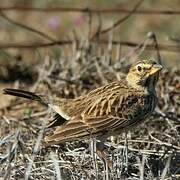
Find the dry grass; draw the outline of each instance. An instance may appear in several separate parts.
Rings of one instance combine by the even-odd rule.
[[[94,146],[89,146],[95,140],[91,137],[85,141],[68,142],[64,145],[58,145],[47,148],[43,147],[42,141],[43,137],[49,130],[44,128],[46,122],[50,117],[51,113],[47,110],[36,103],[27,101],[22,99],[12,99],[5,108],[1,109],[1,116],[0,125],[1,129],[0,150],[0,177],[6,179],[91,179],[155,179],[177,179],[180,175],[180,122],[179,118],[180,112],[179,104],[180,76],[180,71],[173,69],[164,69],[161,75],[157,90],[158,91],[159,103],[155,113],[146,122],[135,128],[126,135],[121,133],[118,137],[111,137],[107,142],[109,158],[113,160],[113,170],[107,169],[107,164],[102,162],[96,154]],[[101,85],[124,77],[130,64],[134,61],[143,49],[128,52],[128,55],[121,57],[118,48],[114,51],[110,43],[107,48],[97,44],[84,41],[80,44],[76,44],[68,47],[70,54],[65,58],[62,53],[54,58],[47,56],[43,58],[43,64],[40,64],[36,70],[37,76],[31,85],[27,85],[26,81],[22,80],[18,83],[16,82],[13,86],[26,89],[50,96],[54,98],[58,96],[68,98],[72,98],[84,93]],[[115,57],[112,61],[112,56]]]

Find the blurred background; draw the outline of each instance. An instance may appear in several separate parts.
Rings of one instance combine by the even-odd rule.
[[[0,17],[0,61],[1,65],[5,61],[11,61],[12,58],[21,59],[29,64],[35,64],[40,61],[37,52],[41,54],[48,51],[50,54],[56,47],[51,46],[44,48],[28,47],[30,48],[18,48],[16,45],[36,44],[48,42],[52,42],[50,39],[30,30],[25,27],[21,27],[24,25],[36,30],[46,35],[52,37],[53,41],[64,40],[84,39],[88,38],[89,26],[91,20],[91,35],[96,32],[99,26],[99,20],[101,23],[101,29],[105,29],[111,26],[129,13],[123,13],[123,10],[130,11],[134,8],[138,1],[124,0],[98,0],[100,1],[93,0],[89,1],[81,0],[32,0],[28,1],[24,0],[1,0],[1,5],[2,13]],[[165,50],[161,50],[161,55],[165,64],[169,67],[177,66],[180,67],[179,56],[180,24],[179,17],[180,19],[180,0],[175,0],[171,1],[167,0],[144,0],[138,8],[137,12],[140,10],[145,11],[144,13],[134,13],[116,28],[113,31],[113,35],[112,39],[120,41],[140,43],[146,39],[149,32],[154,32],[157,37],[158,43],[164,45],[176,46],[176,52],[169,47]],[[153,57],[153,51],[144,51],[141,56],[144,57]],[[101,39],[108,39],[109,34],[107,33],[101,35]],[[13,48],[1,47],[4,45],[11,45],[13,42]],[[161,13],[162,11],[179,12],[174,14],[172,13]],[[3,11],[2,7],[12,7]],[[129,47],[127,46],[123,49],[126,52]],[[68,51],[66,47],[66,51],[64,50],[65,55]],[[97,10],[97,12],[91,12],[91,10]],[[86,8],[89,8],[89,11],[85,11]]]

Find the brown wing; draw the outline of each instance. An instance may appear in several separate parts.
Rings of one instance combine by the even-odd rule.
[[[118,92],[119,94],[123,94],[129,92],[127,91],[131,91],[130,90],[126,84],[126,82],[122,81],[117,81],[98,88],[89,92],[89,93],[83,96],[81,96],[75,99],[67,101],[64,101],[59,105],[64,113],[71,117],[80,116],[86,108],[92,106],[96,100],[102,97],[102,96],[111,95],[113,91],[114,92]],[[123,88],[123,92],[122,90]]]
[[[66,106],[67,110],[66,111],[71,118],[67,123],[57,128],[53,134],[44,140],[49,144],[55,144],[60,143],[78,138],[87,136],[92,135],[100,136],[107,132],[112,131],[120,127],[126,127],[128,123],[128,119],[133,117],[135,113],[130,111],[132,104],[134,108],[138,101],[139,92],[132,91],[127,87],[123,86],[119,83],[113,83],[102,87],[97,90],[93,91],[88,94],[83,98],[81,97],[73,101],[68,105],[67,104],[63,107],[64,111]],[[139,108],[141,107],[136,107]]]
[[[92,127],[98,131],[110,131],[112,132],[117,129],[122,129],[130,124],[131,119],[134,120],[136,115],[138,115],[138,114],[142,108],[142,105],[138,105],[140,100],[141,100],[140,95],[139,93],[133,92],[122,92],[115,92],[110,94],[106,94],[106,96],[99,99],[86,109],[83,113],[83,118],[86,124],[87,124]]]

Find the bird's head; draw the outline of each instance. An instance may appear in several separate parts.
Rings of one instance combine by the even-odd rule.
[[[130,85],[134,88],[139,89],[145,89],[148,91],[153,91],[155,90],[155,86],[158,80],[159,76],[159,72],[161,71],[162,67],[161,65],[152,60],[141,60],[143,61],[139,61],[132,65],[126,78],[127,81],[129,85]]]

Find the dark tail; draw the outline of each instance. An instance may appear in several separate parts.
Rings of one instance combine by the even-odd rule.
[[[12,89],[6,88],[8,89],[3,89],[3,93],[9,95],[20,97],[36,101],[38,101],[43,104],[46,105],[46,104],[43,99],[39,96],[31,92],[26,91],[18,89]]]

